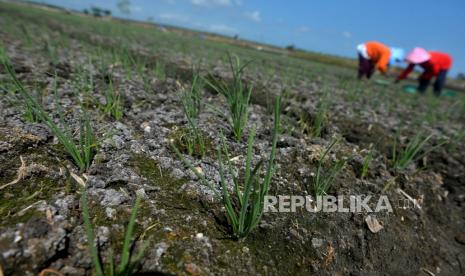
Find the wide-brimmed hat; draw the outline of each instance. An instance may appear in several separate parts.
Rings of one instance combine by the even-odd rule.
[[[428,61],[430,58],[430,54],[424,49],[419,47],[415,47],[406,57],[406,60],[411,63],[418,64]]]

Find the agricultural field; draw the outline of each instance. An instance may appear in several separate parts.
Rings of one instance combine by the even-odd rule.
[[[0,275],[128,275],[133,273],[179,275],[357,275],[361,274],[432,275],[465,275],[465,94],[460,92],[453,97],[403,93],[401,84],[386,84],[388,79],[378,76],[373,81],[357,81],[355,68],[337,65],[332,56],[327,64],[323,55],[314,60],[280,52],[268,52],[152,25],[91,16],[0,1]],[[266,195],[296,195],[300,196],[343,195],[387,196],[393,212],[310,212],[304,208],[289,212],[263,212]],[[369,201],[373,208],[378,201]]]

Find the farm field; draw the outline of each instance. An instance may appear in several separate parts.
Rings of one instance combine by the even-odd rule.
[[[404,93],[401,84],[384,84],[393,81],[378,75],[372,81],[357,81],[356,71],[345,58],[338,67],[335,57],[300,58],[294,53],[262,51],[152,25],[91,16],[0,1],[0,275],[92,275],[99,275],[98,262],[107,276],[111,274],[111,261],[122,276],[132,273],[179,275],[357,275],[361,274],[432,275],[465,275],[465,94],[461,92],[452,97]],[[310,212],[303,207],[293,212],[262,212],[264,195],[335,196],[365,195],[375,198],[387,196],[393,212]],[[375,200],[368,203],[374,210]]]

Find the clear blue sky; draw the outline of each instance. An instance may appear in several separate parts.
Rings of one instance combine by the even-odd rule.
[[[402,47],[408,50],[418,45],[427,49],[443,51],[452,55],[454,59],[452,74],[465,71],[465,0],[381,0],[377,1],[351,0],[191,0],[131,0],[131,14],[122,16],[117,7],[117,0],[40,0],[44,2],[79,10],[93,6],[97,6],[110,9],[115,16],[127,17],[142,20],[152,17],[155,22],[231,35],[237,34],[243,38],[283,46],[294,44],[299,48],[314,51],[351,57],[355,57],[355,48],[357,44],[369,40],[377,40],[392,46]]]

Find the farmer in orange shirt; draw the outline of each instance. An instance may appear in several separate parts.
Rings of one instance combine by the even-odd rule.
[[[371,41],[363,44],[358,45],[357,48],[359,60],[359,64],[358,77],[360,79],[365,76],[369,79],[372,75],[377,68],[381,73],[386,74],[388,70],[388,66],[390,62],[399,62],[403,60],[403,50],[396,48],[391,48],[379,42]]]
[[[452,67],[452,58],[448,54],[440,52],[432,51],[428,51],[422,48],[417,47],[412,50],[406,57],[406,61],[408,61],[409,65],[397,78],[396,83],[404,79],[409,75],[416,65],[420,65],[425,71],[420,75],[419,80],[419,85],[417,89],[420,93],[424,93],[428,86],[432,78],[435,77],[436,79],[433,86],[435,95],[439,96],[444,85],[445,84],[448,70]]]

